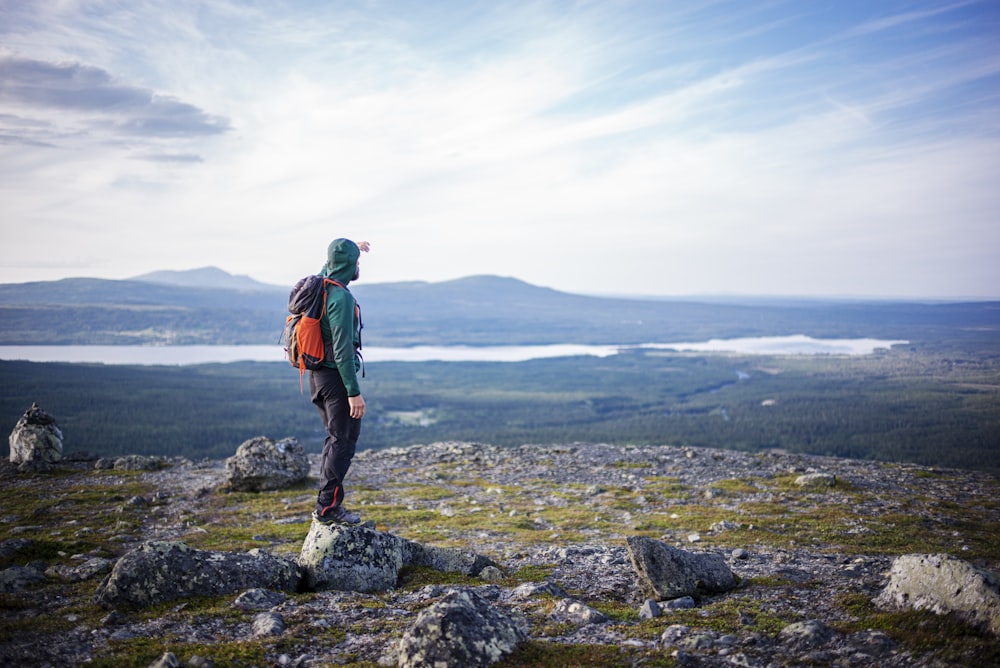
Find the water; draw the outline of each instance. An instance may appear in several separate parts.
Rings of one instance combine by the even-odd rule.
[[[794,336],[741,338],[700,342],[654,343],[631,346],[565,344],[522,346],[421,346],[403,348],[375,347],[363,349],[366,362],[476,361],[515,362],[536,359],[584,355],[602,357],[612,356],[622,350],[637,349],[772,355],[867,355],[879,348],[888,348],[908,341],[869,339],[815,339],[801,335]],[[243,361],[284,362],[284,350],[278,345],[96,346],[71,346],[0,346],[0,360],[24,360],[38,362],[100,363],[111,365],[186,365]]]

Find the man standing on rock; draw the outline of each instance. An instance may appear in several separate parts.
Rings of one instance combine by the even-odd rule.
[[[337,282],[336,286],[328,286],[324,317],[321,322],[326,358],[321,368],[310,372],[311,401],[318,407],[326,432],[320,468],[320,483],[313,519],[324,524],[338,523],[358,524],[361,517],[343,508],[344,492],[343,482],[354,455],[366,406],[359,387],[358,372],[363,368],[360,356],[362,323],[358,306],[347,285],[359,277],[358,261],[361,251],[368,252],[370,245],[365,241],[358,243],[340,237],[329,244],[327,252],[327,261],[319,275]]]

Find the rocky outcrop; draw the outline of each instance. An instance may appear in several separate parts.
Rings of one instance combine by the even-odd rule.
[[[512,619],[473,592],[459,590],[449,592],[444,598],[421,612],[414,623],[404,633],[397,647],[398,667],[403,668],[415,668],[427,666],[460,666],[472,668],[481,668],[491,665],[513,652],[526,636]]]
[[[303,543],[298,562],[302,570],[306,589],[313,590],[331,589],[364,592],[383,591],[396,585],[400,570],[410,560],[406,541],[391,534],[379,532],[366,526],[328,525],[314,522]]]
[[[380,532],[367,525],[329,525],[313,522],[309,533],[303,543],[298,562],[303,572],[305,589],[314,590],[328,589],[363,592],[383,591],[396,586],[402,568],[409,565],[425,566],[443,572],[477,575],[487,567],[497,565],[486,557],[463,551],[424,545],[404,539],[389,533]]]
[[[193,596],[209,596],[240,592],[252,588],[265,588],[293,592],[299,588],[301,574],[294,562],[261,550],[252,550],[247,553],[214,552],[192,549],[182,542],[148,542],[121,557],[95,594],[95,602],[108,609],[116,606],[137,607]]]
[[[1000,635],[1000,581],[994,574],[977,569],[969,563],[946,554],[910,554],[896,558],[890,571],[889,583],[875,600],[877,605],[887,608],[929,610],[937,614],[954,613],[974,624],[987,629],[994,634]]]
[[[912,526],[925,527],[921,541],[972,559],[978,568],[997,563],[989,535],[999,519],[996,476],[904,466],[776,453],[758,454],[668,447],[585,444],[507,448],[453,443],[359,452],[352,473],[355,504],[380,523],[355,528],[309,524],[312,495],[306,491],[263,495],[251,504],[224,494],[225,462],[169,460],[161,467],[132,472],[112,467],[95,473],[92,462],[60,460],[59,475],[24,475],[10,462],[0,463],[0,588],[9,604],[0,610],[0,625],[17,631],[0,640],[0,665],[149,665],[154,642],[164,666],[257,665],[397,665],[410,654],[399,646],[407,633],[418,656],[446,656],[454,634],[417,629],[416,619],[458,592],[482,604],[454,606],[470,618],[505,617],[527,637],[505,661],[533,665],[669,665],[706,667],[831,666],[906,668],[996,664],[996,637],[952,620],[937,626],[925,611],[918,640],[910,639],[911,616],[873,615],[872,600],[886,589],[894,556],[878,547]],[[355,533],[345,541],[387,547],[404,564],[464,574],[463,578],[390,568],[385,591],[360,592],[326,587],[303,596],[271,577],[245,575],[247,554],[203,553],[183,545],[143,571],[133,566],[145,542],[209,539],[241,551],[248,540],[261,545],[257,558],[272,575],[296,564],[305,537],[340,547],[332,533]],[[695,593],[675,598],[660,597],[631,562],[637,535],[650,536],[649,551],[694,561]],[[835,486],[810,488],[789,484],[789,477],[812,472],[835,475]],[[112,611],[96,612],[91,591],[116,558],[118,571],[99,589]],[[741,583],[730,591],[710,593],[704,583],[727,579],[721,558]],[[209,608],[183,603],[188,596],[212,595],[220,582],[228,592]],[[833,533],[814,531],[798,517],[836,516]],[[151,600],[180,600],[158,613],[125,609]],[[498,647],[502,643],[461,631],[465,647]],[[437,536],[459,550],[407,542],[402,537]],[[351,564],[331,562],[318,575],[342,577]],[[884,520],[897,512],[921,522],[894,528]],[[762,503],[788,519],[760,517],[754,509]],[[704,547],[693,548],[687,536],[700,531]],[[715,563],[697,563],[708,553]]]
[[[241,444],[234,455],[226,460],[229,488],[235,491],[259,491],[283,489],[302,481],[308,476],[310,468],[308,457],[302,445],[294,438],[287,438],[276,442],[266,436],[259,436],[248,440]]]
[[[644,536],[631,536],[626,541],[630,558],[637,575],[640,587],[646,594],[659,600],[701,595],[729,591],[738,584],[735,576],[722,555],[711,553],[696,553],[685,551],[662,542]]]
[[[39,407],[36,402],[20,418],[9,436],[10,454],[10,462],[19,466],[21,470],[44,470],[51,464],[62,459],[63,449],[63,435],[54,418]]]
[[[115,458],[98,458],[93,467],[98,470],[139,471],[152,471],[160,469],[168,465],[168,461],[166,457],[138,455],[127,455]]]

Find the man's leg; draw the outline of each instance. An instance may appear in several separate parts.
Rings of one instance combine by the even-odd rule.
[[[320,515],[339,506],[344,498],[343,482],[355,453],[356,445],[360,432],[360,421],[350,418],[347,394],[338,370],[325,368],[310,373],[310,385],[312,400],[317,407],[323,421],[326,433],[320,467],[320,483],[315,511]]]

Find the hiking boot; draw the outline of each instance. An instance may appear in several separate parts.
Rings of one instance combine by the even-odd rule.
[[[347,524],[352,525],[359,524],[361,520],[360,516],[350,512],[339,505],[327,510],[322,514],[315,510],[312,515],[313,520],[323,524]]]

